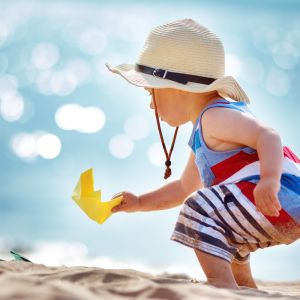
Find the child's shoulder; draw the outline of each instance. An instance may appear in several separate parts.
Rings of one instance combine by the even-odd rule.
[[[242,145],[247,145],[252,147],[254,145],[254,141],[260,129],[261,125],[251,112],[244,108],[248,104],[230,103],[231,104],[217,105],[206,107],[202,113],[202,116],[200,120],[200,125],[202,133],[208,144],[213,145],[213,141],[218,147],[228,147]],[[237,107],[240,109],[235,109]]]

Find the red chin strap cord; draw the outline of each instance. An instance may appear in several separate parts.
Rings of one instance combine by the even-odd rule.
[[[176,127],[171,146],[169,154],[168,152],[165,145],[164,140],[162,133],[159,119],[157,109],[155,98],[154,89],[152,89],[153,100],[154,104],[156,120],[159,132],[161,142],[165,153],[166,159],[165,164],[166,168],[164,176],[164,179],[166,179],[171,176],[172,172],[171,171],[170,165],[171,167],[171,157],[175,142],[179,126]]]

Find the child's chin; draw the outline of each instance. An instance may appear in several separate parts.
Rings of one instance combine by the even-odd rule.
[[[161,118],[161,122],[166,123],[170,126],[172,127],[176,127],[182,125],[180,122],[180,124],[177,122],[171,120],[169,121]]]
[[[174,123],[165,121],[168,125],[172,127],[176,127],[180,125],[180,124],[175,123],[177,124]]]

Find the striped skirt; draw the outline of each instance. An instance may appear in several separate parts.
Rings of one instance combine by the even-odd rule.
[[[257,211],[254,203],[253,190],[256,184],[252,182],[242,181],[241,182],[216,185],[200,189],[187,198],[183,204],[174,230],[171,239],[185,245],[225,260],[229,262],[241,263],[247,263],[249,259],[250,253],[258,249],[281,244],[289,244],[300,238],[300,194],[294,192],[291,188],[290,184],[282,185],[278,196],[283,208],[278,217],[273,217],[265,216],[261,213]],[[295,215],[291,216],[291,210]]]

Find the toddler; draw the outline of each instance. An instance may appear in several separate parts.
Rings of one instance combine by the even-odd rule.
[[[147,211],[167,209],[182,205],[171,239],[193,249],[209,283],[217,287],[237,289],[241,286],[256,288],[250,269],[250,253],[258,249],[275,245],[292,243],[300,237],[300,161],[290,148],[282,145],[279,134],[273,129],[259,122],[248,108],[249,99],[235,79],[230,76],[224,76],[224,51],[222,43],[218,37],[208,29],[191,19],[182,19],[155,27],[149,34],[136,65],[124,64],[114,67],[107,65],[109,70],[122,76],[129,82],[148,91],[151,97],[150,107],[155,110],[156,119],[166,159],[165,179],[171,175],[171,155],[179,125],[192,121],[193,129],[188,142],[191,152],[185,168],[180,178],[172,181],[156,190],[137,196],[127,191],[120,193],[114,196],[124,195],[122,203],[114,208],[113,212],[128,212]],[[161,132],[159,119],[176,128],[170,152],[166,149]]]

